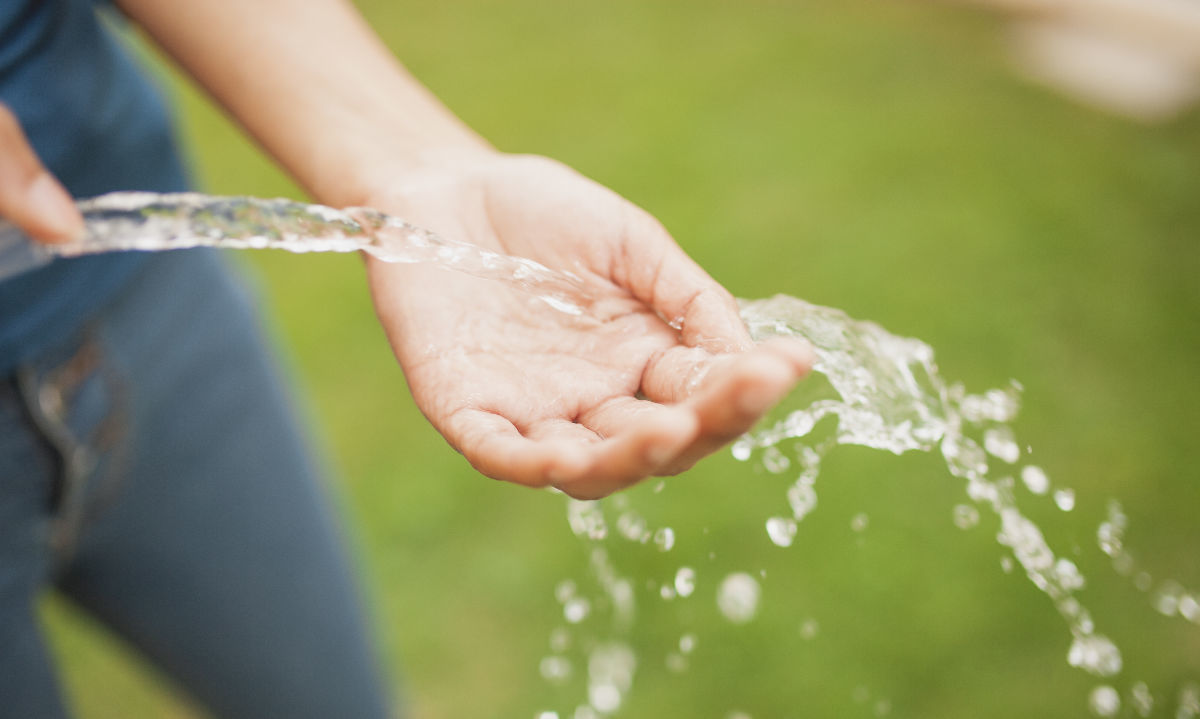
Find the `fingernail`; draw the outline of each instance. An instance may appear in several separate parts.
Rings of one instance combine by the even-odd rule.
[[[49,173],[42,173],[31,184],[26,195],[27,207],[43,232],[46,239],[56,241],[68,241],[76,238],[83,233],[82,219],[71,197]]]

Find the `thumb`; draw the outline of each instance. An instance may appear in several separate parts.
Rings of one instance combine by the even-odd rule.
[[[0,217],[6,218],[36,240],[45,243],[68,242],[83,232],[83,221],[69,194],[39,161],[13,113],[4,105],[0,103]]]

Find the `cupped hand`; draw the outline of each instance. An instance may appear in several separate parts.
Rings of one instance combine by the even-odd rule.
[[[69,195],[58,182],[44,167],[31,147],[16,117],[8,107],[0,103],[0,217],[10,221],[35,240],[48,243],[69,241],[83,231],[83,220]]]
[[[453,447],[484,475],[532,486],[553,486],[577,498],[598,498],[650,476],[676,474],[752,427],[812,366],[811,348],[796,339],[753,345],[730,294],[691,261],[652,217],[617,195],[553,161],[534,157],[476,153],[447,161],[371,198],[372,204],[446,237],[523,258],[576,275],[587,289],[586,312],[580,317],[556,310],[529,291],[509,283],[473,277],[424,264],[404,265],[367,260],[376,309],[420,409]]]

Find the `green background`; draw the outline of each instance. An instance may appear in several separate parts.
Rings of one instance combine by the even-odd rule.
[[[1080,502],[1071,515],[1025,497],[1022,504],[1091,580],[1081,597],[1125,652],[1128,670],[1112,682],[1122,692],[1141,679],[1159,699],[1155,715],[1172,716],[1180,683],[1200,677],[1200,627],[1153,613],[1148,598],[1115,574],[1095,548],[1094,532],[1111,497],[1130,514],[1129,543],[1142,569],[1200,590],[1200,381],[1200,113],[1152,129],[1099,114],[1018,79],[1005,55],[1004,28],[993,16],[952,6],[860,1],[641,2],[378,2],[360,4],[371,22],[412,70],[470,124],[504,150],[553,155],[657,214],[688,252],[740,297],[787,293],[839,308],[934,345],[943,373],[978,391],[1017,379],[1026,387],[1017,432],[1056,485],[1075,488]],[[1093,679],[1065,664],[1069,637],[1049,602],[1018,575],[1001,572],[993,518],[966,532],[953,527],[951,509],[965,494],[934,457],[842,448],[829,457],[819,484],[820,503],[788,550],[771,546],[762,528],[765,517],[784,512],[787,481],[720,454],[655,493],[652,484],[629,493],[629,502],[679,533],[677,549],[665,555],[613,540],[613,558],[638,581],[640,614],[631,639],[641,664],[623,717],[726,717],[735,710],[762,718],[873,716],[884,700],[895,717],[1084,716]],[[264,306],[334,472],[370,593],[389,678],[420,718],[530,717],[550,708],[565,716],[585,698],[578,678],[556,689],[537,674],[550,631],[563,623],[553,588],[563,578],[585,581],[587,554],[566,526],[562,497],[494,483],[472,472],[418,415],[374,319],[356,258],[257,253],[246,262],[262,285]],[[176,689],[68,606],[48,600],[45,609],[72,701],[80,717],[203,716]],[[171,80],[202,188],[215,193],[298,196],[298,191],[185,82]],[[718,577],[732,571],[766,572],[760,615],[742,628],[720,621],[712,602]],[[668,577],[683,562],[700,571],[696,595],[673,603],[656,600],[640,583]],[[684,630],[699,638],[688,672],[670,673],[662,660]],[[821,626],[815,639],[801,640],[798,626],[811,617]],[[868,514],[868,530],[851,532],[850,517]]]

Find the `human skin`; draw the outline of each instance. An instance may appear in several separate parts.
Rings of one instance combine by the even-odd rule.
[[[339,0],[212,0],[190,3],[120,0],[118,4],[320,202],[335,206],[372,206],[454,239],[525,258],[580,276],[594,301],[583,319],[553,310],[510,286],[424,265],[398,265],[365,258],[375,309],[420,409],[447,441],[484,475],[531,486],[553,486],[579,498],[601,497],[652,475],[675,475],[748,429],[810,369],[813,355],[806,343],[790,340],[754,346],[740,320],[734,299],[684,253],[655,219],[619,196],[550,159],[500,153],[462,123],[400,65],[350,3]],[[14,210],[20,201],[0,199],[0,211],[45,242],[79,231],[74,209]],[[0,131],[0,151],[6,157],[21,137]],[[23,178],[43,176],[28,167],[28,149]],[[0,196],[9,189],[0,167]],[[11,199],[26,187],[15,183]]]

